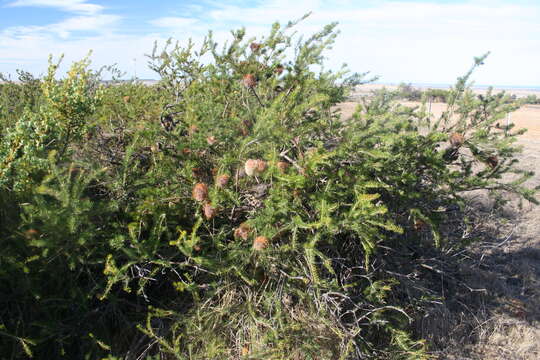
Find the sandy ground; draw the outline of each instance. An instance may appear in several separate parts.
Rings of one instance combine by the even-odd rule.
[[[468,360],[494,359],[517,360],[540,360],[540,207],[527,202],[522,209],[512,206],[510,219],[493,225],[492,241],[478,244],[468,251],[472,259],[468,266],[470,270],[462,273],[463,277],[477,288],[485,289],[487,296],[480,302],[483,304],[475,307],[471,305],[469,311],[451,314],[447,311],[434,321],[447,324],[442,326],[449,335],[441,337],[448,342],[448,348],[434,352],[438,359]],[[519,164],[520,169],[536,171],[536,175],[528,182],[529,186],[540,186],[540,105],[528,105],[510,114],[509,119],[518,128],[529,129],[518,141],[524,147]],[[353,102],[340,104],[343,119],[351,116],[357,104]],[[431,108],[432,114],[437,117],[445,108],[446,104],[434,103]],[[420,104],[411,102],[402,102],[406,105],[415,106]],[[536,197],[540,202],[540,193]]]

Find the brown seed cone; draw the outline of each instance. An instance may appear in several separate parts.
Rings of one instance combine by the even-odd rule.
[[[194,124],[190,125],[190,126],[188,130],[189,135],[193,135],[194,133],[198,131],[198,126]]]
[[[217,142],[214,136],[211,136],[207,137],[207,143],[210,145],[212,145],[216,143]]]
[[[204,176],[204,171],[201,169],[197,167],[193,167],[195,168],[192,168],[192,173],[195,178],[200,179]]]
[[[499,161],[498,162],[498,157],[494,155],[490,156],[486,159],[486,160],[489,166],[493,168],[494,168],[498,165]]]
[[[242,223],[234,232],[234,237],[236,238],[240,238],[244,240],[247,240],[251,232],[251,228],[248,224]]]
[[[465,140],[463,135],[459,133],[452,133],[450,136],[449,140],[451,145],[454,147],[458,148],[459,147],[464,143],[464,139]]]
[[[257,251],[260,251],[264,249],[269,246],[269,241],[267,237],[263,236],[259,236],[254,240],[253,245],[253,249]]]
[[[258,159],[260,160],[257,160],[257,170],[256,170],[258,174],[262,174],[266,169],[267,168],[267,164],[266,161],[262,160]]]
[[[31,239],[35,238],[39,236],[39,231],[35,229],[29,229],[25,231],[24,234],[27,239]]]
[[[203,206],[203,212],[205,216],[205,218],[209,220],[216,216],[217,212],[217,209],[213,207],[210,203],[205,203]]]
[[[202,183],[197,183],[194,187],[192,191],[192,196],[194,200],[201,202],[207,200],[208,196],[208,188],[206,184]]]
[[[226,174],[222,174],[217,177],[215,182],[217,187],[220,188],[225,188],[230,178],[230,176]]]
[[[249,176],[253,176],[257,175],[258,171],[259,164],[258,160],[250,159],[249,159],[245,162],[244,169],[245,169],[245,173]]]
[[[281,173],[285,173],[289,166],[289,163],[282,161],[280,161],[277,163],[277,167]]]
[[[247,74],[243,76],[243,85],[247,88],[252,88],[256,86],[257,85],[257,81],[255,76],[252,74]]]
[[[423,220],[417,219],[414,223],[413,227],[416,231],[420,231],[426,228],[427,225]]]

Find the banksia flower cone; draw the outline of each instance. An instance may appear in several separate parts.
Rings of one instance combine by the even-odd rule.
[[[277,168],[279,169],[281,173],[285,173],[289,166],[288,162],[280,161],[277,163]]]
[[[245,173],[249,176],[253,176],[257,174],[258,163],[257,160],[252,159],[248,159],[245,163],[244,170],[245,168]]]
[[[250,48],[252,52],[256,52],[261,48],[261,44],[253,42],[253,43],[250,44]]]
[[[212,145],[216,143],[216,140],[214,136],[211,136],[207,137],[207,143],[210,145]]]
[[[217,214],[217,210],[209,203],[205,203],[203,207],[203,212],[205,216],[205,218],[209,220],[213,218]]]
[[[253,159],[248,159],[245,163],[245,171],[248,176],[256,176],[261,174],[266,170],[267,166],[267,165],[266,161],[258,159],[257,160]]]
[[[266,169],[267,167],[267,163],[263,160],[257,160],[257,173],[259,174],[263,173]]]
[[[462,134],[458,133],[452,133],[450,136],[449,140],[452,146],[457,148],[461,146],[464,142],[464,138]]]
[[[219,188],[225,188],[230,178],[230,176],[226,174],[222,174],[224,175],[219,175],[216,179],[216,186]]]
[[[499,161],[497,156],[493,155],[494,156],[489,156],[486,160],[487,162],[490,167],[494,168],[498,165]]]
[[[234,232],[234,237],[236,238],[240,238],[244,240],[247,240],[251,231],[251,227],[248,225],[244,223],[242,223]]]
[[[269,245],[269,241],[267,237],[263,236],[259,236],[254,240],[253,245],[253,249],[257,251],[260,251],[264,249]]]
[[[257,85],[257,81],[255,76],[252,74],[245,74],[243,78],[243,82],[244,86],[248,88],[252,88],[256,86]]]
[[[202,183],[197,183],[194,187],[192,191],[192,196],[194,200],[201,202],[207,200],[208,196],[208,188],[206,184]]]
[[[198,126],[194,124],[190,125],[190,126],[188,130],[189,135],[193,135],[194,133],[198,131]]]

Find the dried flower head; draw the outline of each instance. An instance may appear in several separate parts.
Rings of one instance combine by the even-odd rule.
[[[262,160],[258,159],[260,160],[257,160],[257,174],[261,174],[266,170],[267,166],[267,165],[266,161]]]
[[[204,176],[204,172],[201,168],[195,167],[193,168],[192,169],[192,173],[193,177],[200,179],[201,178]]]
[[[210,136],[208,137],[207,138],[207,142],[209,145],[213,145],[217,142],[214,136]]]
[[[282,161],[280,161],[277,163],[277,167],[281,173],[285,173],[289,166],[289,163]]]
[[[252,52],[256,52],[261,49],[261,44],[253,42],[250,44],[250,48]]]
[[[494,155],[487,157],[486,161],[491,168],[495,168],[498,165],[499,161],[497,156]]]
[[[216,216],[217,212],[217,209],[213,207],[210,203],[205,203],[203,206],[203,211],[205,218],[209,220]]]
[[[245,163],[244,170],[245,168],[245,173],[249,176],[253,176],[257,175],[259,163],[258,164],[258,160],[252,159],[248,159]]]
[[[194,200],[201,202],[207,200],[208,196],[208,188],[206,184],[202,183],[197,183],[194,187],[192,191],[192,196]]]
[[[275,73],[278,75],[282,74],[284,70],[284,66],[280,64],[278,64],[275,69]]]
[[[32,239],[38,237],[40,233],[39,232],[38,230],[32,228],[25,231],[24,234],[27,239]]]
[[[225,188],[230,178],[230,176],[226,174],[222,174],[222,175],[217,176],[216,181],[216,186],[219,188]]]
[[[458,148],[459,147],[464,143],[464,137],[462,134],[458,133],[452,133],[450,136],[449,140],[451,145],[454,147]]]
[[[257,251],[260,251],[264,249],[269,245],[269,241],[267,237],[263,236],[259,236],[257,237],[256,237],[253,243],[253,249]]]
[[[123,101],[126,105],[127,104],[130,102],[130,96],[125,96],[123,97]]]
[[[198,131],[198,126],[194,124],[190,125],[190,126],[188,130],[188,134],[190,135],[194,135],[193,134]]]
[[[234,237],[236,238],[240,238],[244,240],[247,240],[251,232],[251,228],[248,224],[244,223],[242,223],[234,232]]]
[[[257,85],[257,81],[255,75],[251,74],[247,74],[243,76],[243,83],[245,87],[249,88],[253,88]]]
[[[416,231],[420,231],[424,230],[427,226],[427,225],[424,221],[420,219],[416,219],[414,223],[413,227],[415,230]]]

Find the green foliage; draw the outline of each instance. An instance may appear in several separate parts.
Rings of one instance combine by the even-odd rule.
[[[341,119],[332,109],[363,76],[347,76],[345,68],[335,73],[323,69],[323,54],[336,38],[335,23],[293,44],[293,22],[283,26],[275,23],[268,36],[260,39],[247,38],[244,29],[232,33],[233,41],[220,48],[210,33],[198,49],[191,41],[184,47],[171,41],[150,54],[150,67],[162,78],[157,86],[145,86],[135,82],[98,85],[98,74],[88,70],[88,59],[75,64],[64,80],[56,80],[56,64],[51,64],[35,95],[36,100],[13,119],[2,113],[3,132],[0,145],[0,246],[0,284],[6,295],[1,297],[0,350],[10,358],[25,357],[215,359],[350,359],[365,358],[426,359],[426,344],[409,333],[413,312],[404,310],[395,289],[397,283],[379,257],[380,245],[398,250],[408,243],[428,249],[444,245],[446,240],[440,229],[450,207],[464,203],[463,193],[477,189],[515,192],[532,201],[534,192],[522,186],[531,174],[516,170],[513,128],[497,129],[494,124],[517,105],[489,92],[484,98],[474,97],[466,85],[469,73],[448,94],[449,110],[434,122],[422,109],[409,109],[395,103],[396,94],[383,93],[359,106],[352,119]],[[514,172],[519,176],[509,181],[502,176]],[[420,235],[428,232],[430,242]]]

